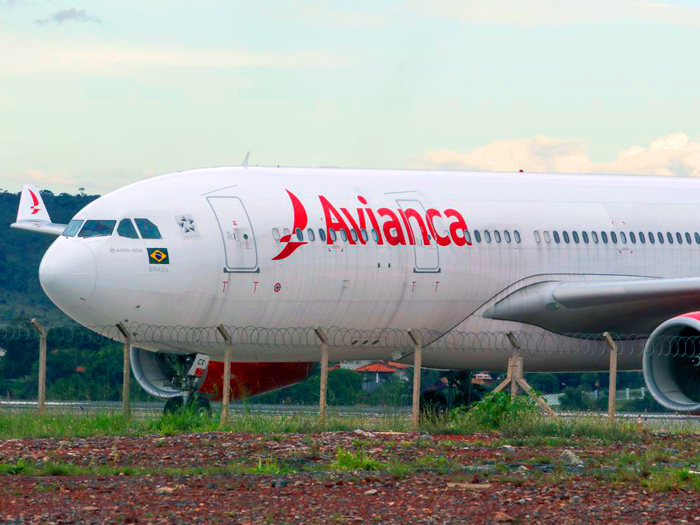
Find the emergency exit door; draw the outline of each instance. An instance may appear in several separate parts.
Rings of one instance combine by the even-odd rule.
[[[419,225],[416,219],[410,219],[409,221],[415,242],[414,249],[415,263],[414,272],[419,273],[440,273],[439,251],[437,243],[430,233],[428,233],[430,243],[426,244],[423,239],[423,234]],[[420,201],[416,200],[396,200],[402,210],[412,209],[418,212],[425,222],[426,210]],[[433,222],[439,227],[437,219]],[[424,224],[425,228],[429,231],[427,224]]]
[[[257,250],[254,232],[248,214],[241,200],[237,197],[213,197],[207,199],[217,219],[223,243],[225,256],[225,272],[255,272],[259,271],[258,265]]]

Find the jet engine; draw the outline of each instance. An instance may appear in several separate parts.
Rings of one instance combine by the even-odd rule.
[[[653,397],[663,406],[675,411],[700,413],[700,311],[676,317],[665,322],[656,328],[646,343],[643,359],[643,369],[646,385]]]
[[[144,390],[155,397],[166,399],[181,396],[183,392],[181,379],[187,372],[195,356],[187,356],[149,351],[131,347],[131,366],[135,379]],[[237,363],[231,363],[231,400],[241,399],[295,384],[306,379],[313,369],[314,363],[305,362],[293,363]],[[220,400],[223,390],[224,363],[210,360],[206,372],[196,379],[195,385],[200,392],[207,394],[211,400]]]

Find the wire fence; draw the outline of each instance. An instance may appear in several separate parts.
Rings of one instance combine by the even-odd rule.
[[[514,340],[522,355],[554,354],[607,355],[609,351],[602,334],[580,333],[557,334],[548,332],[515,331],[509,332],[467,332],[454,330],[444,333],[425,328],[410,330],[421,342],[426,351],[445,350],[478,354],[482,353],[509,355],[514,351]],[[134,345],[150,349],[188,349],[204,352],[225,346],[225,340],[216,327],[160,326],[130,322],[127,327]],[[360,349],[369,350],[397,350],[410,353],[415,345],[407,329],[381,328],[366,330],[333,326],[321,327],[330,348],[352,350]],[[306,349],[321,348],[321,343],[313,326],[274,328],[225,326],[235,347]],[[700,336],[661,336],[654,339],[652,349],[647,344],[650,334],[610,334],[617,346],[618,356],[641,356],[645,353],[662,356],[700,357]],[[48,340],[53,344],[97,344],[109,341],[123,341],[123,337],[116,326],[81,327],[77,326],[47,327]],[[0,341],[29,341],[39,339],[37,331],[27,323],[0,324]]]

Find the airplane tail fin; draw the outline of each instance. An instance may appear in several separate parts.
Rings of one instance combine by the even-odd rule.
[[[52,223],[48,212],[38,189],[36,185],[24,184],[22,192],[16,222],[11,225],[12,228],[27,230],[55,236],[61,235],[66,226],[65,224],[56,224]]]
[[[22,191],[17,218],[17,222],[24,221],[51,222],[51,220],[40,193],[36,185],[25,184]]]

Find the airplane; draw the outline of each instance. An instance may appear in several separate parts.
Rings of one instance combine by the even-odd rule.
[[[623,353],[617,367],[622,370],[643,370],[647,388],[661,405],[679,412],[700,411],[700,369],[694,356],[652,351],[656,346],[677,337],[700,334],[700,204],[697,199],[698,181],[686,178],[635,176],[315,168],[253,167],[247,165],[175,172],[134,183],[97,199],[78,212],[67,225],[52,223],[37,186],[24,186],[14,227],[58,237],[44,255],[39,271],[41,286],[50,299],[72,319],[93,330],[116,325],[212,329],[220,324],[271,331],[292,327],[320,327],[372,331],[420,328],[435,336],[423,342],[423,366],[439,369],[505,370],[508,354],[485,350],[476,339],[453,343],[450,334],[518,333],[540,338],[543,344],[524,361],[526,371],[607,371],[607,354],[588,351],[591,342],[571,334],[643,334],[644,352]],[[179,407],[191,392],[204,391],[215,397],[223,382],[224,341],[218,337],[204,351],[189,338],[145,338],[142,330],[134,330],[131,369],[144,390]],[[233,396],[250,395],[303,380],[320,357],[316,340],[292,337],[288,340],[244,340],[235,346],[232,373]],[[398,354],[390,344],[349,341],[330,347],[331,360],[410,360],[410,353]],[[174,370],[190,367],[197,354],[210,358],[197,381],[176,381]]]

